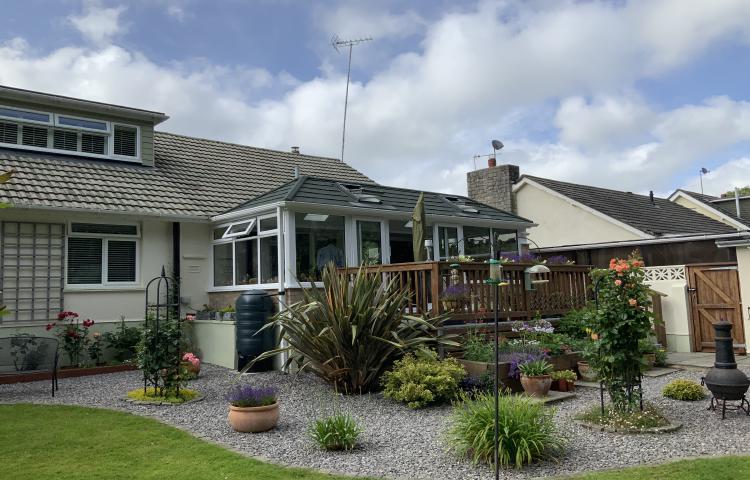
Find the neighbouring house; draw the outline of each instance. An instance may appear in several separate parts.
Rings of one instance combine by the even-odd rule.
[[[733,321],[738,351],[745,351],[745,333],[750,327],[750,321],[741,304],[750,305],[750,256],[745,245],[750,245],[750,228],[726,199],[717,199],[679,190],[668,199],[597,187],[520,174],[519,167],[512,165],[501,165],[469,172],[467,178],[469,197],[497,207],[501,205],[522,217],[533,218],[538,225],[528,235],[531,251],[543,257],[563,255],[577,263],[606,267],[612,257],[624,257],[637,248],[646,262],[648,279],[654,289],[667,296],[662,299],[669,349],[677,351],[699,351],[713,349],[713,323],[722,317]]]
[[[376,263],[412,262],[411,216],[420,191],[378,185],[362,173],[337,159],[300,154],[297,148],[284,152],[155,131],[168,117],[162,113],[0,86],[0,171],[16,170],[11,182],[0,186],[0,200],[13,207],[0,210],[0,305],[7,305],[10,314],[0,319],[0,336],[21,332],[44,333],[44,325],[66,309],[97,321],[97,328],[110,329],[121,318],[134,322],[143,320],[146,283],[164,268],[180,279],[179,295],[182,312],[231,306],[239,293],[251,288],[292,296],[295,290],[318,280],[322,266],[331,261],[342,267]],[[480,259],[502,252],[517,253],[532,221],[461,196],[424,192],[431,255],[435,260],[468,254]],[[234,367],[234,325],[229,322],[196,321],[196,335],[207,362]]]

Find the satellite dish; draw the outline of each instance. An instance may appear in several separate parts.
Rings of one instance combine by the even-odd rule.
[[[492,140],[492,142],[491,143],[494,150],[499,150],[503,148],[504,146],[504,145],[501,141],[497,140]]]

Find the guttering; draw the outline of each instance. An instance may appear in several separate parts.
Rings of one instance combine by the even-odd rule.
[[[723,234],[710,234],[686,236],[674,237],[666,237],[651,239],[606,242],[591,244],[584,244],[549,247],[534,249],[535,251],[544,253],[549,252],[595,249],[613,247],[618,247],[634,245],[643,245],[669,243],[676,243],[688,241],[715,240],[737,238],[741,239],[746,238],[750,241],[750,232],[744,231],[735,233]]]
[[[167,214],[154,212],[137,212],[110,210],[98,210],[82,208],[62,207],[41,205],[21,204],[14,204],[10,203],[11,207],[7,211],[11,212],[13,211],[26,210],[64,212],[76,214],[101,215],[106,216],[110,215],[119,216],[146,217],[153,217],[165,221],[179,221],[191,223],[209,223],[211,218],[207,215],[204,216],[200,215],[195,216],[191,215]]]

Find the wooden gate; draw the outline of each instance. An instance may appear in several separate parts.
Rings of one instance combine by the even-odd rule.
[[[745,353],[746,349],[740,296],[739,279],[736,263],[723,263],[721,264],[703,264],[686,266],[688,277],[688,288],[691,306],[693,345],[694,351],[714,351],[714,333],[713,324],[724,318],[733,323],[732,333],[736,352]]]

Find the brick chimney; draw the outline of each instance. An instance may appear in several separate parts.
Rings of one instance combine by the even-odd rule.
[[[491,165],[487,168],[468,172],[467,176],[468,196],[472,199],[477,201],[508,212],[515,212],[515,202],[512,190],[512,186],[518,179],[520,175],[520,171],[518,166],[506,164],[506,165],[493,166],[488,162]]]

